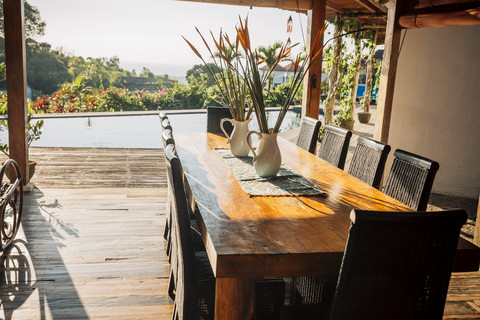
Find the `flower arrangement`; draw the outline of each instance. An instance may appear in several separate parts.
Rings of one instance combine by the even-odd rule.
[[[297,92],[302,86],[302,82],[307,72],[320,55],[324,46],[319,44],[326,27],[326,23],[318,33],[311,51],[305,56],[298,54],[295,60],[294,75],[291,84],[285,92],[285,98],[282,103],[280,112],[276,121],[274,128],[268,128],[266,108],[263,92],[275,67],[290,54],[291,50],[294,46],[287,43],[281,45],[276,61],[263,74],[258,67],[265,61],[260,59],[256,50],[252,50],[250,40],[248,17],[243,20],[239,17],[239,24],[236,28],[236,38],[233,44],[227,34],[221,31],[218,40],[211,34],[219,54],[215,56],[202,35],[197,29],[214,62],[221,71],[217,73],[209,67],[209,72],[214,76],[217,84],[222,89],[223,104],[229,107],[234,117],[249,105],[249,114],[254,109],[260,132],[265,133],[278,133],[283,120]],[[190,47],[208,68],[207,63],[198,51],[188,40],[184,38]],[[239,50],[240,45],[243,50],[241,54]],[[236,58],[232,59],[230,53]]]
[[[196,29],[209,53],[212,62],[215,68],[205,60],[198,50],[184,37],[183,38],[187,43],[195,54],[199,57],[214,80],[220,92],[220,98],[218,102],[229,109],[232,116],[236,121],[245,121],[249,119],[253,109],[248,102],[248,86],[238,71],[241,64],[241,55],[238,50],[238,37],[235,45],[231,43],[228,35],[221,31],[217,40],[211,32],[211,34],[214,44],[218,51],[215,54],[197,27]]]
[[[268,68],[268,70],[261,76],[259,66],[263,61],[259,59],[257,51],[252,51],[250,43],[250,36],[248,26],[248,18],[245,18],[244,23],[240,18],[240,24],[236,27],[237,35],[245,54],[245,65],[241,65],[244,79],[248,86],[258,123],[260,132],[273,134],[278,133],[284,118],[297,92],[302,85],[302,82],[307,72],[320,55],[323,49],[319,44],[321,38],[326,29],[326,23],[316,36],[314,44],[310,53],[305,56],[301,53],[296,56],[294,67],[294,75],[291,85],[285,93],[285,99],[282,104],[280,112],[273,129],[268,128],[264,97],[262,93],[272,72],[279,62],[290,54],[291,49],[294,45],[286,43],[281,46],[276,62]]]

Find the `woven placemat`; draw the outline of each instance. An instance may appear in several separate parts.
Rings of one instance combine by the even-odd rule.
[[[282,165],[277,176],[269,178],[262,178],[258,176],[253,165],[253,158],[249,156],[245,157],[237,157],[233,156],[229,149],[224,149],[216,148],[214,150],[223,160],[232,172],[244,191],[251,197],[256,196],[312,196],[323,195],[326,193],[318,188],[310,181],[298,173],[292,168],[284,163]]]

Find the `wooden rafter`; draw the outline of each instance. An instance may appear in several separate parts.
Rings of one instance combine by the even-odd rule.
[[[369,12],[374,13],[379,12],[377,11],[381,10],[380,6],[376,4],[375,3],[368,0],[356,0],[356,2],[360,4],[363,7],[369,11]]]
[[[342,7],[330,1],[327,1],[327,5],[326,3],[327,8],[328,8],[337,13],[344,13],[345,11],[346,10]]]

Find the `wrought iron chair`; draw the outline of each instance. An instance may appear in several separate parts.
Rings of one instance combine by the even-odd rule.
[[[6,250],[13,242],[20,226],[23,210],[23,184],[18,164],[13,159],[8,159],[3,165],[0,171],[0,214],[1,218],[0,235],[0,251]],[[7,178],[8,182],[3,180],[5,179],[8,171],[9,178]]]
[[[321,121],[314,119],[310,117],[304,116],[302,119],[300,127],[300,132],[296,144],[300,147],[310,152],[310,153],[315,154],[316,144],[317,144],[318,136],[321,124]]]
[[[184,175],[181,163],[174,150],[174,145],[169,144],[166,148],[165,152],[167,167],[167,178],[172,187],[172,260],[171,287],[175,288],[175,302],[173,319],[213,319],[214,315],[215,280],[206,252],[196,250],[191,230],[191,222],[188,212],[188,206],[184,188]],[[266,279],[256,281],[256,311],[258,319],[277,319],[284,302],[285,282],[281,279]]]
[[[343,170],[345,163],[352,132],[348,130],[341,128],[328,125],[325,126],[324,135],[320,146],[318,151],[317,156]]]
[[[220,123],[221,119],[226,118],[232,119],[233,118],[228,108],[224,107],[211,106],[207,106],[207,132],[212,133],[223,134],[223,133],[220,127]],[[229,122],[224,122],[224,128],[228,135],[231,135],[233,128],[232,124]]]
[[[391,149],[391,146],[376,141],[361,137],[359,137],[357,141],[357,145],[352,158],[348,171],[352,175],[369,184],[378,189],[379,189],[387,157]]]
[[[292,306],[285,311],[284,319],[301,319],[329,319],[335,320],[352,319],[367,319],[371,320],[390,319],[442,319],[452,268],[461,227],[466,222],[467,214],[464,210],[457,210],[434,212],[382,212],[353,210],[351,214],[352,221],[336,288],[335,297],[330,308],[323,304],[305,306],[301,305]]]
[[[419,211],[426,211],[435,176],[439,168],[439,163],[435,161],[401,150],[394,151],[394,161],[386,182],[383,192],[412,208]]]

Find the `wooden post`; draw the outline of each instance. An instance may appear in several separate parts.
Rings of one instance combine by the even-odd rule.
[[[27,90],[26,73],[26,60],[25,43],[24,20],[24,0],[4,0],[3,4],[4,18],[5,46],[7,85],[8,109],[9,141],[9,151],[10,157],[18,163],[24,183],[28,184],[29,180],[28,159],[27,128],[27,105],[26,94]]]
[[[317,60],[311,67],[304,79],[303,88],[302,116],[308,116],[318,120],[319,115],[321,88],[322,67],[323,53],[317,58]],[[307,34],[306,46],[307,54],[311,50],[318,32],[323,26],[325,22],[326,8],[326,0],[319,0],[317,1],[312,1],[312,9],[308,11]],[[323,36],[320,42],[323,43]]]
[[[374,135],[374,139],[382,142],[383,143],[388,143],[390,125],[394,91],[397,65],[401,36],[401,28],[398,24],[400,9],[402,0],[390,0],[388,3],[388,10],[385,43],[380,81],[380,87],[377,102],[377,109]]]

